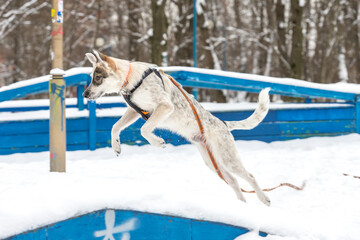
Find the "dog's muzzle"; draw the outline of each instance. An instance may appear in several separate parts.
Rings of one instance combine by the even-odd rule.
[[[85,90],[82,95],[83,97],[88,98],[89,98],[90,94],[91,93],[87,90]]]

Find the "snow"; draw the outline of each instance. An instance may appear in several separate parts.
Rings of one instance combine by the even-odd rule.
[[[345,52],[345,51],[344,47],[341,48],[341,52],[338,56],[339,64],[339,77],[340,81],[344,83],[348,82],[349,76],[348,78],[348,73],[346,65]]]
[[[196,11],[197,15],[202,15],[203,13],[203,7],[201,6],[206,6],[206,4],[205,0],[196,0]]]
[[[81,151],[67,152],[67,173],[49,173],[49,152],[17,154],[0,156],[0,239],[5,237],[89,212],[105,208],[127,209],[165,214],[205,220],[217,221],[250,228],[251,232],[236,239],[298,240],[303,239],[339,239],[356,240],[360,233],[360,190],[360,180],[343,174],[359,175],[360,170],[359,153],[360,135],[352,134],[348,136],[315,138],[268,143],[256,141],[237,141],[236,143],[245,166],[257,179],[261,187],[266,188],[275,186],[282,182],[289,182],[299,185],[306,180],[305,190],[299,191],[284,187],[268,193],[272,203],[271,207],[266,207],[252,194],[245,194],[248,203],[239,202],[230,188],[206,167],[195,147],[191,145],[184,145],[176,147],[169,145],[164,150],[147,145],[142,147],[123,145],[120,157],[116,157],[111,148],[105,148],[94,151]],[[269,236],[261,239],[255,235],[259,230],[269,232]],[[240,179],[240,185],[247,190],[252,188]]]
[[[306,3],[306,1],[304,0],[297,0],[299,1],[299,5],[300,7],[304,7]]]
[[[55,68],[50,71],[50,75],[65,75],[65,71],[61,69],[57,68]]]

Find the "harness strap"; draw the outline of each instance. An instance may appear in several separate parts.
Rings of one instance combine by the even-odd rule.
[[[227,183],[227,182],[224,178],[220,170],[214,157],[214,156],[206,143],[206,139],[204,135],[205,133],[204,128],[202,124],[201,120],[195,107],[184,91],[181,87],[171,76],[167,75],[168,77],[172,82],[180,91],[186,99],[188,102],[192,110],[197,122],[198,126],[200,130],[201,136],[203,143],[204,147],[205,147],[209,157],[213,165],[213,166],[219,177]]]
[[[140,108],[130,100],[131,96],[132,95],[127,94],[123,94],[123,97],[130,107],[132,108],[141,115],[141,116],[145,121],[149,119],[150,117],[150,113]]]
[[[160,73],[159,72],[159,71],[153,68],[149,68],[143,73],[142,77],[139,82],[135,85],[135,87],[126,93],[122,94],[125,100],[128,104],[131,107],[137,112],[138,112],[145,121],[149,119],[151,115],[150,112],[144,110],[139,107],[131,101],[131,95],[140,87],[143,82],[150,74],[154,72],[161,80],[164,87],[164,83]],[[128,78],[131,68],[129,64],[129,72],[127,78],[122,87],[128,82]]]

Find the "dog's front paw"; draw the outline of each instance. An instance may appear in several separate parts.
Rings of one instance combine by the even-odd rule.
[[[115,138],[117,139],[112,139],[112,148],[116,155],[119,156],[121,152],[121,147],[119,138]]]
[[[149,143],[154,146],[164,148],[166,147],[164,139],[157,137],[153,137],[155,138],[150,139]]]

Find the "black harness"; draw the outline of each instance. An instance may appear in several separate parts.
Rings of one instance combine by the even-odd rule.
[[[131,97],[134,92],[140,87],[143,82],[151,73],[155,73],[161,80],[164,87],[164,83],[162,77],[160,73],[157,69],[151,68],[150,68],[144,72],[141,79],[133,89],[122,94],[123,97],[129,106],[133,108],[136,112],[138,112],[145,121],[149,119],[151,115],[150,112],[144,110],[139,107],[134,103],[131,101]]]

